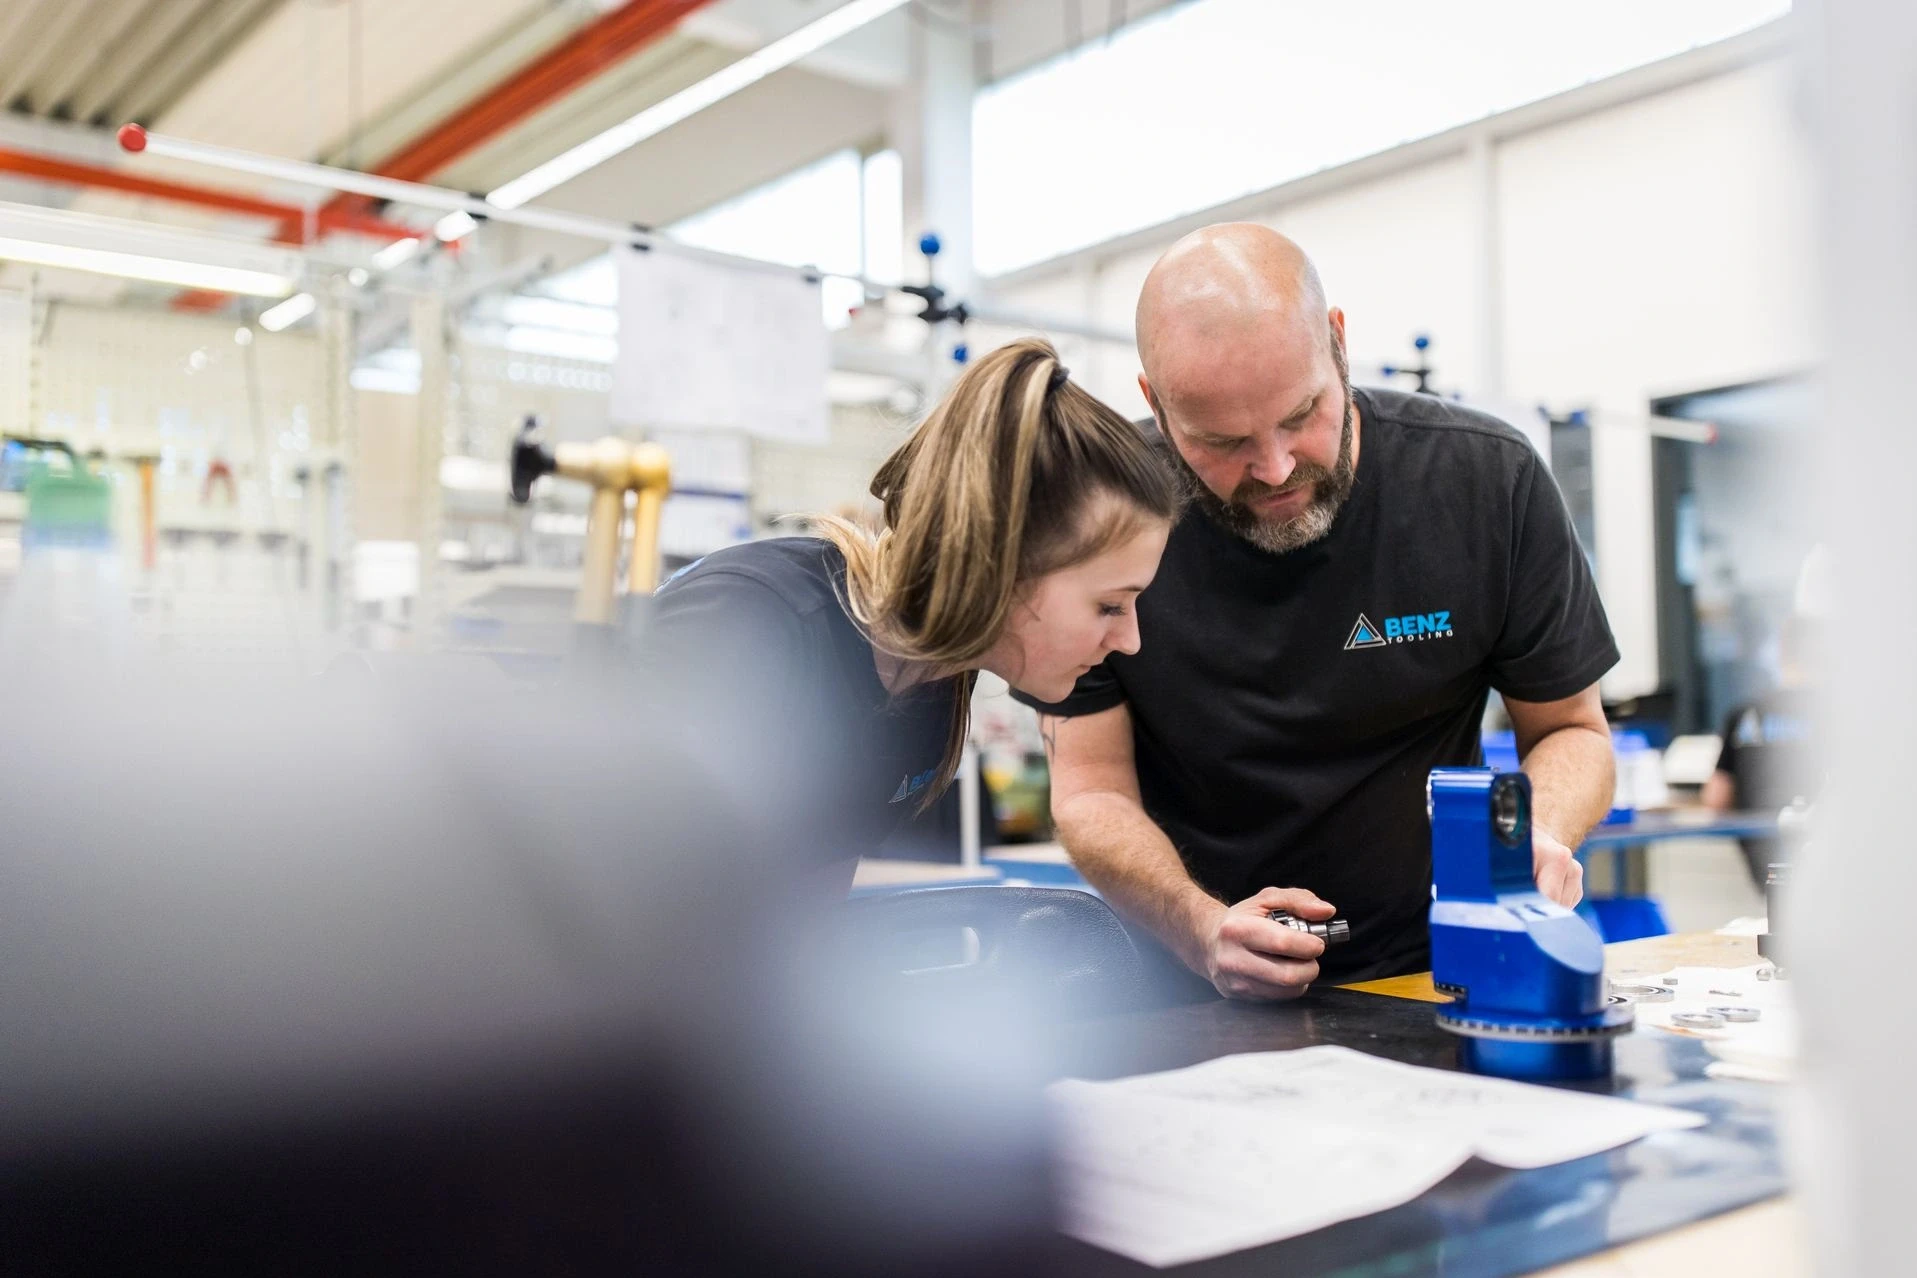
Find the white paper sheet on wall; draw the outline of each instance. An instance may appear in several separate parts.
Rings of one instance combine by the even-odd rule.
[[[760,438],[819,445],[828,439],[827,378],[831,353],[817,284],[795,273],[738,268],[682,254],[623,248],[616,250],[619,273],[620,347],[611,390],[611,416],[618,425],[654,430],[740,430]]]
[[[1474,1156],[1512,1168],[1538,1167],[1600,1152],[1654,1132],[1702,1125],[1702,1116],[1684,1110],[1403,1064],[1337,1046],[1223,1057],[1188,1069],[1099,1083],[1068,1079],[1048,1089],[1058,1142],[1065,1230],[1085,1241],[1154,1266],[1181,1264],[1287,1238],[1408,1202]]]

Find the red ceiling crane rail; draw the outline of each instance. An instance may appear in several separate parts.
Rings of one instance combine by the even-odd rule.
[[[118,170],[29,152],[0,148],[0,172],[69,185],[111,190],[227,212],[275,219],[283,229],[290,227],[292,238],[282,242],[305,243],[306,211],[297,206],[255,198],[213,188],[144,177]],[[362,212],[322,208],[314,211],[314,226],[318,232],[345,231],[391,240],[419,233],[415,230]]]
[[[481,97],[383,161],[375,171],[380,175],[420,182],[658,38],[691,13],[705,6],[711,0],[630,0],[626,4],[599,17],[508,77]]]
[[[666,33],[686,16],[708,4],[711,0],[631,0],[595,19],[384,160],[371,172],[403,180],[423,181]],[[355,194],[339,194],[322,207],[328,213],[364,213],[376,202]],[[174,303],[179,309],[206,310],[224,304],[224,294],[196,291],[181,294]],[[290,244],[298,228],[282,222],[273,239]]]

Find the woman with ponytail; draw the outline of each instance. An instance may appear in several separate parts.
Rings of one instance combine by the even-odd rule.
[[[641,661],[679,739],[728,776],[753,813],[809,861],[844,865],[871,852],[902,820],[929,805],[953,780],[967,732],[970,695],[978,671],[987,670],[1040,699],[1057,700],[1108,653],[1137,650],[1136,599],[1151,581],[1180,503],[1179,482],[1140,429],[1072,382],[1049,342],[1026,338],[993,351],[972,365],[871,481],[884,515],[876,536],[844,519],[818,518],[816,536],[757,541],[716,552],[674,577],[657,595]]]

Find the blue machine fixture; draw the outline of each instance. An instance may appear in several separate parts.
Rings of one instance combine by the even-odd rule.
[[[1613,1038],[1631,1027],[1634,1017],[1628,1001],[1606,995],[1601,939],[1579,916],[1539,893],[1534,885],[1530,782],[1523,773],[1449,768],[1433,770],[1427,783],[1434,885],[1430,921],[1433,982],[1455,1000],[1438,1011],[1439,1027],[1464,1037],[1468,1064],[1477,1072],[1520,1079],[1586,1079],[1611,1072]]]

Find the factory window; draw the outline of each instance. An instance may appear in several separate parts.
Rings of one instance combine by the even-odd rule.
[[[982,90],[973,110],[976,265],[986,275],[1007,272],[1414,140],[1751,29],[1790,11],[1790,0],[1613,0],[1603,4],[1540,3],[1536,0],[1352,0],[1320,6],[1253,0],[1195,0]]]
[[[669,235],[685,243],[722,252],[848,275],[858,274],[862,250],[859,212],[862,196],[860,156],[847,149],[663,228]]]
[[[599,255],[549,277],[538,286],[541,295],[588,306],[611,308],[617,305],[617,272],[609,253]]]

